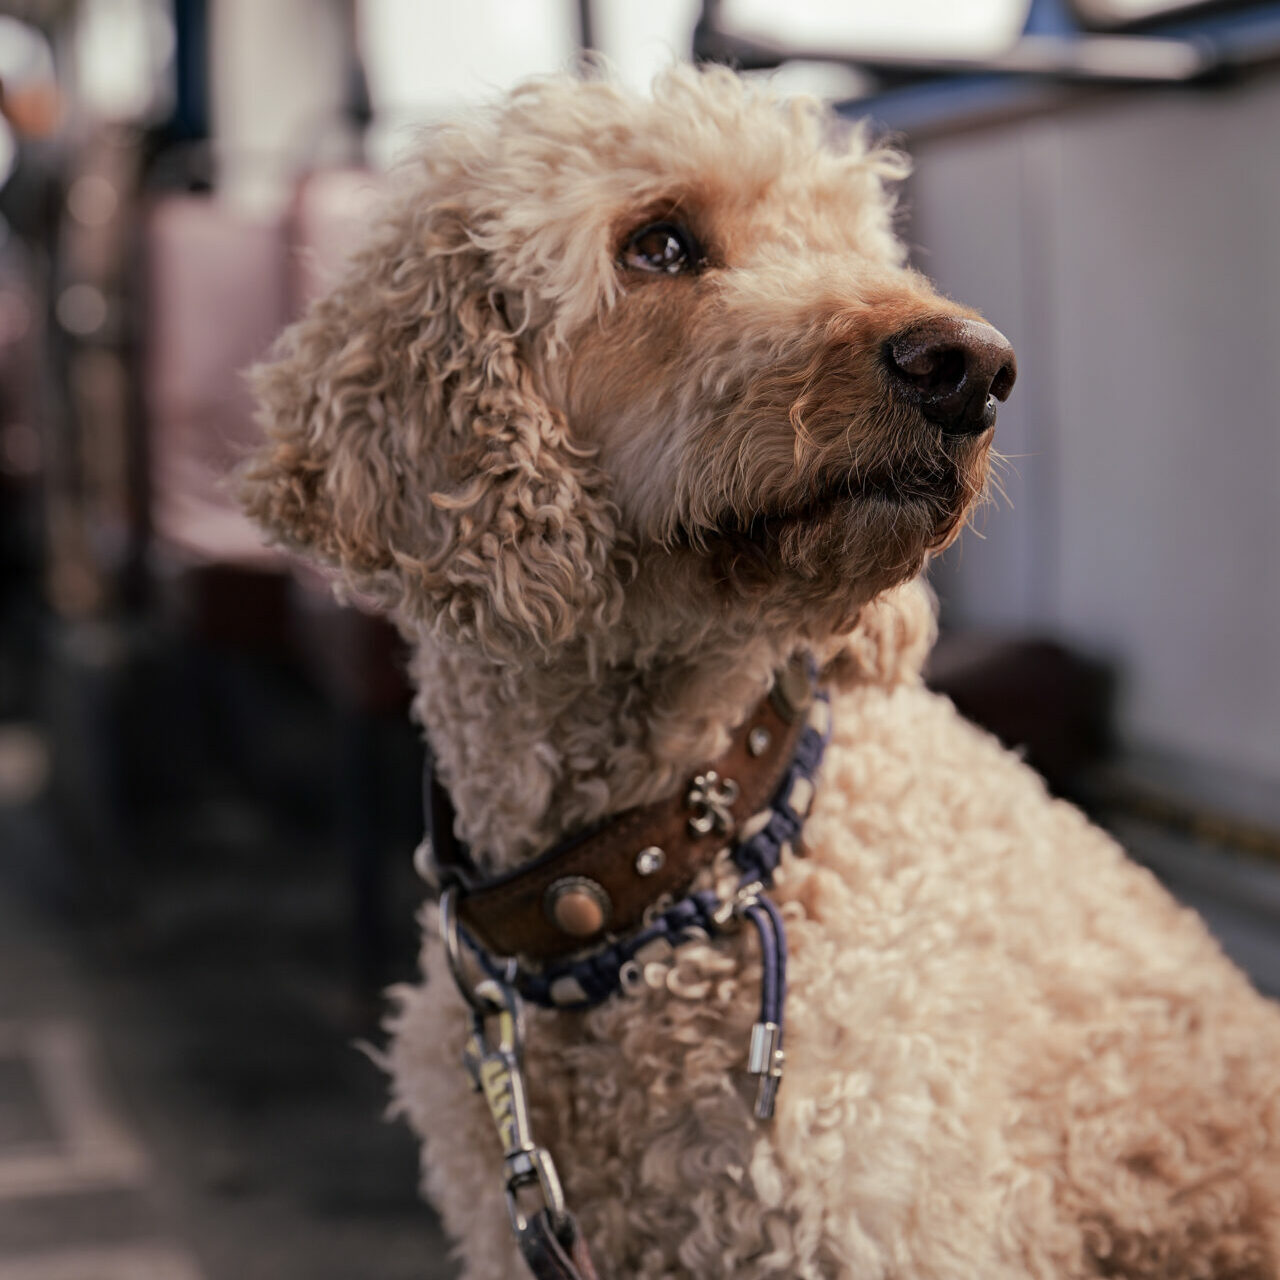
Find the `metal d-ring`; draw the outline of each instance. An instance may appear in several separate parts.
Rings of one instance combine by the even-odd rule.
[[[477,988],[465,975],[462,952],[462,941],[456,906],[456,889],[451,886],[442,893],[439,903],[440,918],[439,929],[450,971],[457,988],[472,1010],[483,1018],[495,1012],[496,1008],[491,999],[479,995]],[[513,957],[506,961],[503,974],[498,980],[505,986],[512,986],[516,973],[516,962]]]

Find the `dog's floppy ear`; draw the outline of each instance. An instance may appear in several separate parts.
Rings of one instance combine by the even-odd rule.
[[[616,529],[600,476],[570,439],[563,418],[544,401],[503,312],[502,297],[458,203],[417,191],[394,207],[374,241],[354,261],[345,281],[282,335],[269,361],[252,372],[267,441],[242,475],[242,499],[249,514],[282,543],[338,568],[351,586],[394,613],[497,655],[556,646],[614,611],[620,592],[610,561]]]

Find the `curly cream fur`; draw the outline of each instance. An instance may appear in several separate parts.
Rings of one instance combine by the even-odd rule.
[[[1280,1020],[1223,958],[1201,925],[1012,757],[921,686],[918,670],[934,634],[930,601],[915,575],[958,531],[984,487],[990,438],[941,439],[887,386],[878,353],[886,340],[923,317],[970,315],[905,267],[886,186],[905,173],[903,159],[835,126],[814,104],[782,104],[725,72],[674,68],[641,100],[603,79],[531,83],[483,117],[430,137],[348,279],[289,331],[257,379],[269,441],[245,475],[247,507],[278,539],[322,560],[394,615],[413,643],[416,706],[459,812],[459,831],[494,869],[513,865],[573,828],[675,789],[693,766],[717,755],[788,654],[812,648],[843,692],[802,858],[788,859],[777,886],[792,949],[786,1078],[772,1126],[752,1121],[743,1062],[760,964],[749,938],[688,947],[645,968],[641,988],[586,1014],[535,1012],[527,1051],[534,1114],[605,1274],[656,1277],[1274,1277],[1280,1252]],[[423,986],[400,990],[388,1058],[398,1107],[423,1137],[425,1181],[474,1280],[520,1275],[506,1230],[491,1123],[457,1063],[465,1022],[426,912]],[[630,231],[661,218],[681,220],[706,249],[706,270],[674,276],[627,272],[618,257]]]

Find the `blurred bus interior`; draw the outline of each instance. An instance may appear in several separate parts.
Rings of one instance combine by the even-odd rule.
[[[376,1037],[384,985],[414,973],[420,745],[409,721],[400,642],[386,623],[338,602],[318,576],[264,545],[236,509],[227,479],[257,431],[242,373],[337,272],[375,206],[386,169],[426,123],[597,49],[638,87],[674,55],[721,61],[821,97],[902,141],[915,158],[903,228],[918,266],[1006,331],[1019,352],[1019,388],[1000,418],[1001,494],[931,573],[944,628],[928,678],[1103,823],[1208,921],[1262,989],[1280,995],[1280,578],[1273,546],[1280,477],[1280,74],[1280,3],[1187,3],[1183,0],[819,0],[781,7],[762,0],[476,0],[8,0],[0,5],[0,1154],[0,1276],[379,1279],[453,1274],[431,1212],[415,1200],[415,1146],[400,1127],[381,1124],[382,1079],[351,1037]],[[98,1110],[67,1108],[49,1080],[74,1078]]]

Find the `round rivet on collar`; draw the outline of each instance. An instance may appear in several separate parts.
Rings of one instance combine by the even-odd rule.
[[[665,864],[665,851],[657,846],[648,846],[638,853],[635,860],[635,869],[637,874],[642,877],[647,877],[653,875]]]
[[[550,919],[563,932],[575,938],[588,938],[600,932],[608,920],[611,904],[606,891],[596,882],[587,878],[574,876],[563,878],[552,883],[546,891],[545,906]]]
[[[747,743],[749,753],[753,757],[759,757],[769,748],[772,738],[768,729],[763,726],[757,726],[750,731]]]

